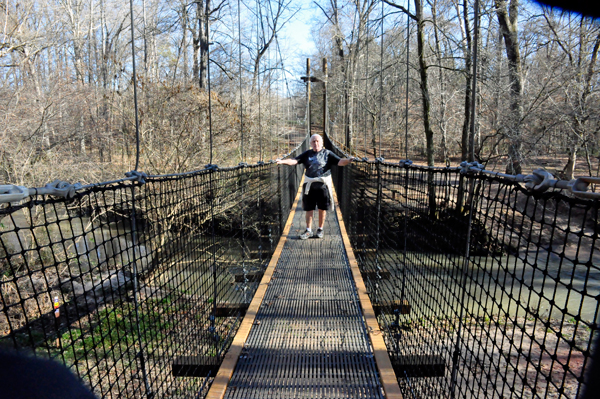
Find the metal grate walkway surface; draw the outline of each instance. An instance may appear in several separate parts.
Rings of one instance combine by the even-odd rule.
[[[295,213],[292,227],[253,325],[225,394],[227,398],[384,398],[383,392],[341,235],[336,213],[328,211],[324,238],[298,239],[298,234],[304,230],[304,213],[299,206]]]

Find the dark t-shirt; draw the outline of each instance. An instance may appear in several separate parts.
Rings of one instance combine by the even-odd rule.
[[[340,159],[337,155],[326,149],[323,149],[317,153],[311,149],[311,150],[306,151],[295,158],[299,164],[303,164],[306,169],[305,173],[307,177],[315,178],[318,177],[327,176],[331,174],[330,170],[333,165],[337,165]]]

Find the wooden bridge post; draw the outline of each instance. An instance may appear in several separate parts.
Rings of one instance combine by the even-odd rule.
[[[306,111],[307,129],[308,135],[310,138],[311,134],[311,109],[310,105],[311,101],[311,96],[310,63],[310,58],[307,58],[306,65],[306,72],[307,80],[306,78],[307,86],[307,106]]]
[[[323,132],[325,136],[328,136],[328,115],[327,92],[328,71],[327,62],[327,58],[323,58],[323,74],[324,72],[323,85],[324,89],[323,94]]]

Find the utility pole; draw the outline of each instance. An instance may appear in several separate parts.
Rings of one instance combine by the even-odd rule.
[[[306,78],[307,88],[307,104],[306,113],[307,127],[308,135],[310,138],[311,134],[311,109],[310,105],[311,101],[311,90],[310,67],[310,58],[307,58],[306,67],[306,74],[307,80]]]
[[[311,82],[319,82],[323,83],[325,88],[323,102],[324,100],[323,109],[323,125],[324,133],[327,133],[327,123],[328,119],[327,112],[327,96],[326,92],[327,70],[327,62],[325,57],[323,60],[324,75],[325,74],[324,81],[318,78],[310,75],[310,59],[307,59],[307,75],[300,78],[302,80],[307,83],[307,103],[306,118],[308,126],[307,130],[310,137],[311,134],[311,92]]]
[[[328,124],[329,120],[328,115],[327,92],[328,70],[327,63],[327,59],[323,57],[323,71],[324,75],[323,80],[324,89],[323,96],[323,131],[325,136],[327,136],[329,132],[328,131]]]

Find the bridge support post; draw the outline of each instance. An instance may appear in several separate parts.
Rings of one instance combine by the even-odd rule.
[[[310,58],[307,58],[306,64],[307,88],[307,100],[306,113],[307,129],[308,135],[310,138],[311,134],[311,105],[310,107],[311,101],[311,91],[310,68]]]
[[[323,129],[324,135],[328,137],[329,132],[328,129],[328,121],[329,123],[328,115],[327,92],[328,70],[327,62],[327,58],[323,58],[323,74],[324,72],[323,85],[324,89],[323,94]]]

